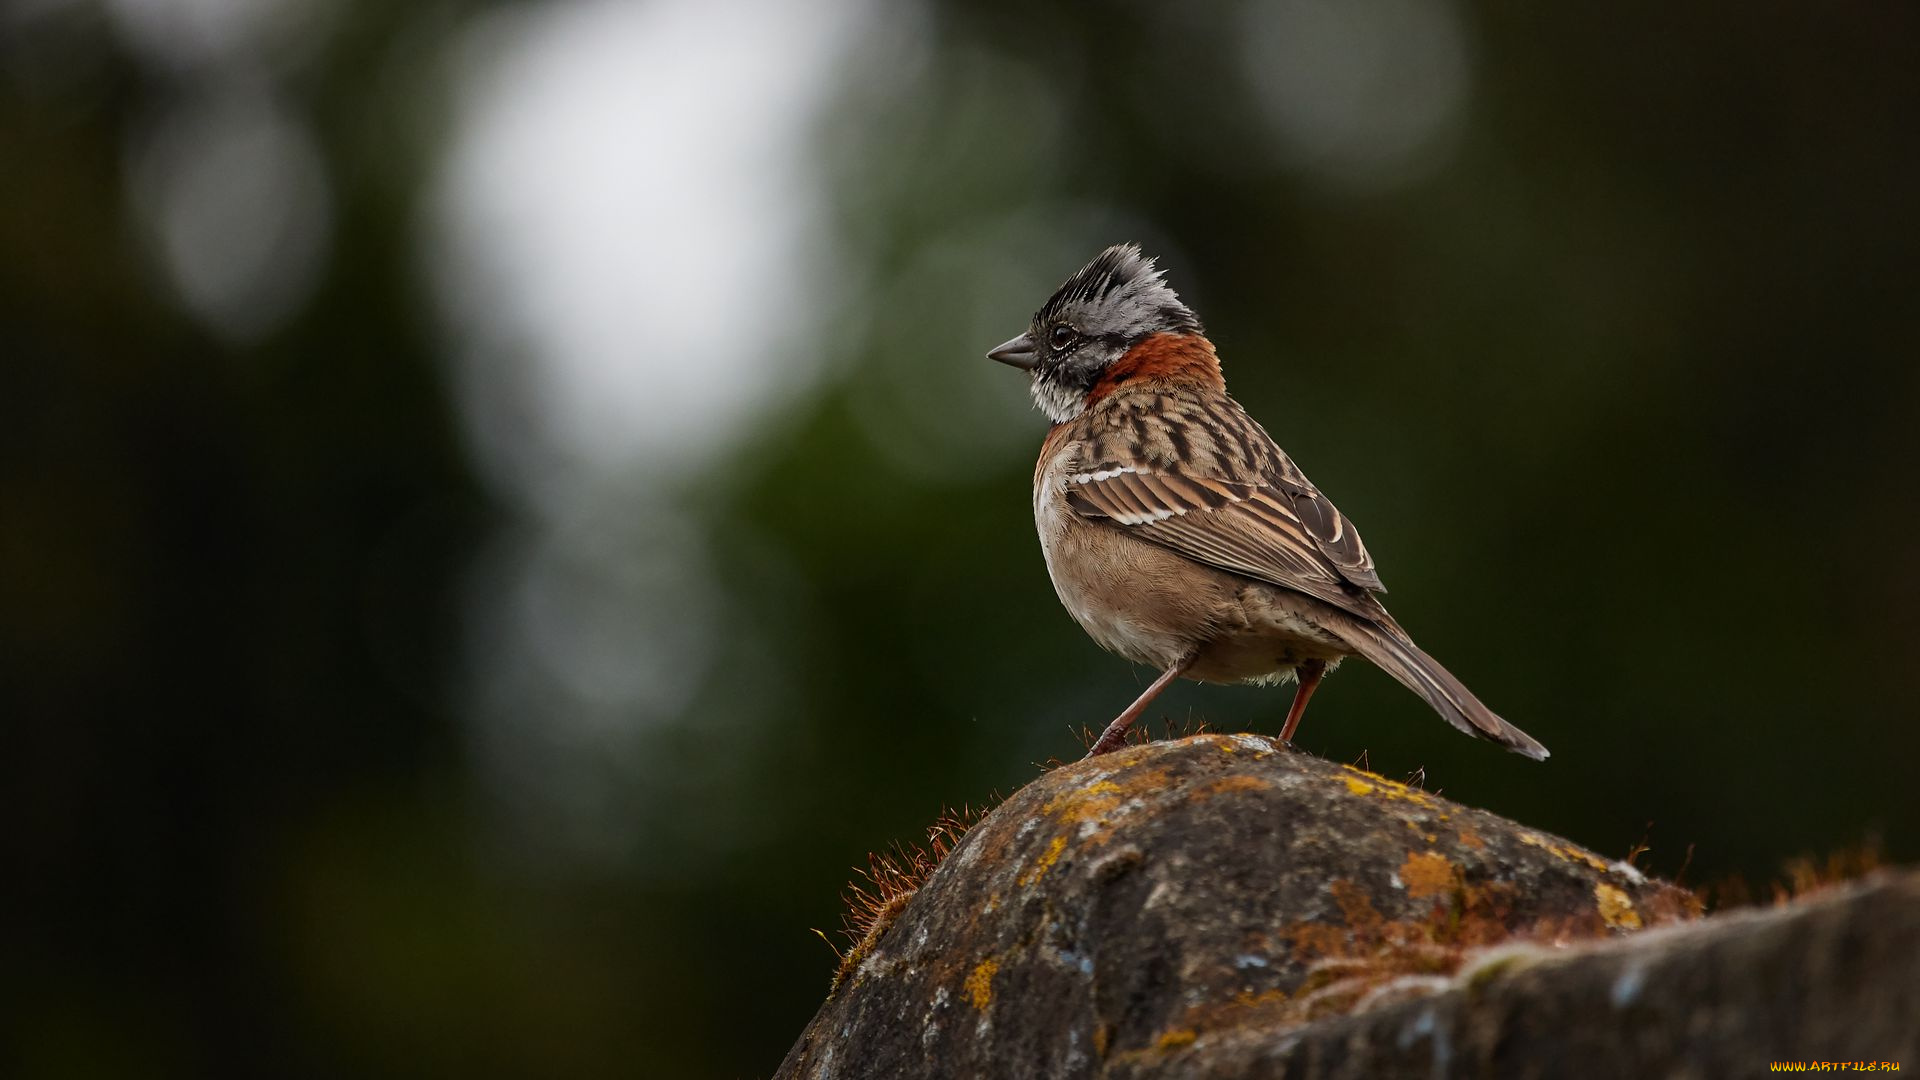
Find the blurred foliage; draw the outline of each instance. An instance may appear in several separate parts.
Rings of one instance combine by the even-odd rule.
[[[211,1075],[736,1076],[768,1073],[827,988],[834,961],[809,929],[839,925],[839,891],[869,851],[918,834],[943,809],[1012,789],[1119,709],[1149,676],[1097,651],[1058,609],[1031,533],[1028,471],[1043,427],[1014,375],[980,358],[1101,244],[1140,239],[1209,324],[1238,397],[1364,529],[1403,622],[1485,698],[1555,751],[1538,767],[1458,736],[1376,671],[1341,670],[1302,729],[1306,750],[1370,765],[1620,855],[1648,836],[1653,870],[1770,878],[1786,858],[1883,836],[1890,861],[1915,859],[1920,749],[1914,419],[1920,415],[1920,150],[1915,8],[1464,8],[1465,104],[1426,156],[1362,175],[1275,150],[1248,7],[982,3],[933,9],[859,49],[808,142],[825,177],[841,277],[820,323],[831,372],[697,475],[653,478],[650,497],[690,524],[741,622],[683,712],[640,732],[631,764],[609,760],[621,847],[588,859],[547,833],[477,765],[470,647],[477,558],[528,513],[494,495],[459,431],[454,368],[418,280],[417,217],[444,135],[432,73],[454,32],[489,6],[344,4],[280,78],[332,177],[327,257],[311,296],[262,336],[220,334],[173,299],[134,217],[127,140],[186,80],[136,53],[94,4],[67,0],[0,17],[0,661],[8,877],[0,1070],[11,1076]],[[1159,711],[1272,732],[1285,693],[1180,686]]]

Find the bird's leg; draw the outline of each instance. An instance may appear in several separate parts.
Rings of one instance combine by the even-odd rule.
[[[1326,664],[1323,660],[1309,659],[1301,663],[1297,670],[1297,689],[1280,736],[1282,742],[1290,745],[1307,705],[1326,669]]]
[[[1170,684],[1190,667],[1197,654],[1187,656],[1165,671],[1124,711],[1110,723],[1092,746],[1087,754],[1089,758],[1113,751],[1124,744],[1129,728],[1154,699]]]

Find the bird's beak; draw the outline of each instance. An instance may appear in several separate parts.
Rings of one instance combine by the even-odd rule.
[[[1031,370],[1037,365],[1037,352],[1033,342],[1027,333],[1022,334],[998,346],[986,354],[988,358],[1025,370]]]

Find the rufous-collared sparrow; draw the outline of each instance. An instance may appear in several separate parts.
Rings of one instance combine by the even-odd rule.
[[[1149,703],[1177,677],[1215,683],[1273,683],[1297,676],[1298,687],[1280,737],[1289,742],[1321,677],[1349,654],[1365,657],[1419,695],[1454,727],[1540,760],[1547,748],[1495,714],[1437,662],[1420,650],[1373,595],[1386,591],[1356,530],[1227,392],[1217,355],[1196,317],[1134,244],[1110,247],[1068,279],[1040,309],[1025,332],[992,350],[987,356],[1030,372],[1033,399],[1054,423],[1042,444],[1034,482],[1034,510],[1042,550],[1058,595],[1074,619],[1104,648],[1162,673],[1090,748],[1090,756],[1116,749]]]

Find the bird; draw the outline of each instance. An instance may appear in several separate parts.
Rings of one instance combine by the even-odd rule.
[[[1413,641],[1375,596],[1387,591],[1355,527],[1228,392],[1218,355],[1197,317],[1135,243],[1108,247],[1065,281],[1033,316],[1027,330],[989,351],[986,357],[1028,372],[1033,401],[1052,423],[1042,443],[1034,475],[1033,508],[1040,544],[1055,591],[1072,618],[1104,649],[1161,673],[1090,745],[1089,758],[1123,746],[1130,726],[1176,678],[1217,684],[1298,682],[1279,738],[1289,746],[1320,680],[1346,657],[1358,655],[1395,677],[1455,728],[1539,761],[1549,756],[1545,746],[1497,715]]]

